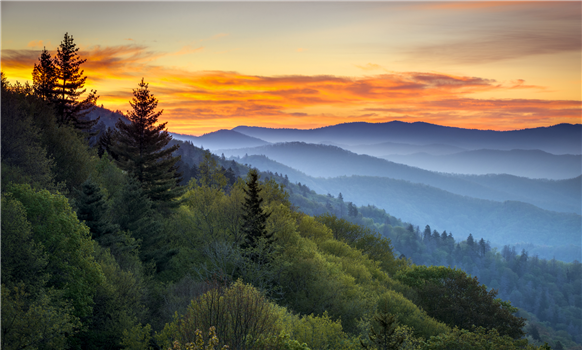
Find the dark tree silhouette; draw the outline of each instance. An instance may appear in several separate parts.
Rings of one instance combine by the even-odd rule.
[[[80,67],[87,60],[79,58],[78,53],[79,49],[73,41],[73,37],[65,33],[64,38],[57,50],[57,54],[54,60],[54,64],[56,69],[56,81],[54,93],[54,103],[57,116],[57,121],[59,125],[71,125],[78,129],[86,131],[90,130],[98,122],[99,118],[92,120],[85,118],[94,106],[97,99],[96,91],[92,90],[85,99],[79,100],[80,96],[87,91],[83,88],[87,79]]]
[[[126,171],[140,182],[144,192],[153,202],[156,207],[164,206],[169,207],[174,207],[180,204],[175,199],[182,195],[183,190],[179,185],[182,176],[178,173],[176,163],[181,157],[173,157],[172,153],[179,148],[178,144],[170,147],[166,147],[172,138],[165,129],[167,123],[161,123],[157,125],[158,119],[164,110],[156,111],[158,101],[150,92],[143,78],[138,88],[133,90],[134,98],[129,102],[134,110],[128,112],[127,117],[132,123],[126,124],[119,119],[116,124],[117,131],[115,135],[115,143],[113,147],[113,152],[117,157],[116,162],[121,169]]]
[[[35,95],[50,103],[54,103],[56,89],[57,77],[57,73],[53,58],[51,56],[48,51],[44,48],[39,59],[39,63],[34,65],[32,76],[33,76],[33,90]]]

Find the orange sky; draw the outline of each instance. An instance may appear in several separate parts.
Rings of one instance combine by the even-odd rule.
[[[449,126],[484,129],[507,130],[581,122],[580,33],[571,34],[580,24],[580,13],[571,15],[579,4],[460,3],[388,3],[387,15],[399,10],[401,15],[384,25],[377,6],[352,4],[316,4],[312,10],[330,14],[325,22],[306,17],[302,26],[288,19],[294,13],[278,13],[280,24],[268,18],[273,33],[254,27],[251,19],[239,20],[244,36],[220,22],[206,32],[186,35],[187,27],[179,27],[178,40],[165,33],[163,22],[150,40],[132,27],[133,22],[115,24],[116,32],[105,27],[73,25],[67,30],[81,49],[80,56],[88,61],[82,66],[88,78],[87,89],[98,89],[99,103],[112,110],[127,111],[132,92],[143,76],[159,101],[170,131],[198,135],[220,129],[230,129],[240,125],[276,127],[311,128],[353,121],[382,122],[394,120],[426,122]],[[64,33],[62,27],[48,33],[40,29],[17,33],[12,27],[21,13],[46,12],[39,3],[2,4],[2,70],[12,82],[30,80],[32,68],[44,46],[53,54]],[[222,17],[235,16],[224,12],[226,4],[216,5],[188,3],[190,10],[205,10]],[[267,19],[275,5],[254,3],[255,9],[248,15]],[[383,42],[384,31],[395,31],[405,28],[407,40],[397,37]],[[177,13],[163,16],[169,27],[186,9],[175,3]],[[310,4],[299,4],[289,9],[302,16]],[[116,3],[103,3],[109,10],[123,13],[124,7]],[[144,13],[153,15],[157,7],[144,2]],[[396,23],[399,18],[415,19],[419,25]],[[537,31],[541,22],[546,24],[544,31]]]

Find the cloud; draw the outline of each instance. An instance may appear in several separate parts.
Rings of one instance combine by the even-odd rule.
[[[528,56],[566,52],[578,52],[582,49],[580,32],[557,33],[553,31],[532,31],[509,30],[505,32],[495,32],[485,36],[479,36],[469,39],[456,40],[446,43],[421,46],[408,51],[409,58],[416,61],[429,59],[433,61],[447,61],[464,64],[480,64]]]
[[[160,100],[159,107],[164,110],[163,117],[171,131],[192,133],[194,129],[203,132],[245,124],[285,127],[314,127],[353,121],[372,121],[377,122],[393,120],[422,121],[437,123],[444,125],[503,130],[517,128],[551,125],[564,122],[578,123],[582,110],[580,101],[564,101],[533,99],[477,99],[470,96],[474,93],[488,92],[492,95],[516,89],[544,88],[530,85],[522,79],[504,82],[481,77],[421,72],[389,72],[365,76],[299,75],[261,76],[229,71],[194,71],[157,65],[158,58],[185,52],[197,52],[200,48],[189,46],[175,53],[156,52],[143,45],[129,44],[109,47],[95,46],[78,53],[87,61],[82,67],[88,77],[88,86],[99,90],[100,102],[110,109],[128,110],[133,89],[143,76],[150,85],[150,90]],[[10,78],[21,75],[30,78],[33,66],[40,54],[39,50],[2,50],[2,67]]]
[[[362,66],[360,65],[354,65],[357,67],[365,71],[381,70],[384,68],[379,65],[371,63],[367,63],[367,64]]]
[[[44,40],[33,41],[35,40],[31,41],[27,44],[27,47],[40,48],[42,48],[46,46],[50,46],[50,43],[47,44],[42,41]]]

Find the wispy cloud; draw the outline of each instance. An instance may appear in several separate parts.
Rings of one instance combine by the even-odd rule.
[[[50,42],[46,43],[42,40],[34,41],[35,40],[31,41],[27,44],[27,47],[40,48],[42,48],[46,46],[50,46],[51,45]]]
[[[535,32],[516,30],[509,30],[502,32],[493,32],[486,35],[477,35],[473,38],[456,40],[445,43],[421,46],[408,51],[409,58],[415,60],[431,60],[446,61],[465,64],[480,64],[528,56],[566,52],[580,52],[582,48],[579,32],[559,33],[549,30],[540,31]]]
[[[378,64],[368,63],[364,65],[354,65],[357,67],[365,71],[383,70],[384,68]]]

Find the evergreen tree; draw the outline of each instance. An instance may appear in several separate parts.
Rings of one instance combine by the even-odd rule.
[[[467,243],[472,249],[475,245],[475,241],[472,235],[473,234],[470,234],[467,239]]]
[[[178,149],[179,145],[166,147],[172,138],[165,129],[167,123],[156,124],[163,111],[156,111],[158,101],[150,92],[143,78],[138,88],[133,90],[134,97],[130,103],[133,109],[127,116],[131,123],[126,125],[120,118],[116,124],[118,130],[115,136],[115,144],[112,152],[117,155],[117,165],[139,181],[144,192],[157,206],[163,205],[174,207],[180,203],[174,199],[182,195],[183,190],[179,185],[181,176],[177,171],[176,164],[180,157],[173,157],[172,153]]]
[[[57,115],[57,121],[59,125],[72,125],[77,129],[87,131],[97,124],[99,118],[92,120],[86,120],[86,116],[94,106],[98,97],[93,89],[84,100],[79,100],[80,96],[87,91],[83,88],[85,84],[87,77],[83,75],[84,71],[79,68],[86,60],[79,57],[77,53],[79,49],[73,41],[73,37],[65,33],[64,38],[57,50],[57,54],[54,60],[54,64],[56,69],[56,81],[54,93],[54,103]]]
[[[426,225],[423,234],[423,239],[425,243],[430,241],[431,237],[431,229],[429,225]]]
[[[114,131],[108,127],[105,132],[100,135],[97,144],[98,156],[101,158],[106,151],[115,161],[118,157],[114,152],[112,148],[114,143]]]
[[[54,61],[48,51],[44,48],[39,59],[39,63],[34,65],[32,76],[33,78],[33,90],[35,95],[50,103],[54,102],[57,79],[57,73]]]
[[[406,337],[396,334],[395,333],[397,327],[396,318],[395,316],[387,313],[379,312],[374,317],[374,321],[378,326],[378,331],[372,326],[368,335],[369,340],[371,344],[367,344],[360,340],[361,346],[365,349],[392,350],[399,350]]]
[[[165,243],[162,229],[161,218],[157,217],[155,212],[152,208],[152,203],[149,198],[145,195],[138,181],[134,178],[129,178],[127,183],[122,190],[121,194],[113,204],[113,212],[115,216],[115,223],[119,226],[121,230],[130,232],[131,236],[137,239],[141,242],[140,259],[145,262],[155,261],[158,272],[164,270],[167,263],[176,252],[167,248]]]
[[[267,233],[266,226],[266,221],[270,215],[264,212],[261,206],[263,200],[259,195],[261,190],[258,179],[258,173],[254,168],[249,171],[247,182],[247,187],[244,191],[246,195],[243,205],[244,212],[243,217],[242,232],[246,238],[242,246],[243,249],[249,249],[257,248],[263,239],[268,246],[273,240],[273,233]]]
[[[116,225],[111,224],[106,215],[107,211],[107,205],[98,184],[97,184],[89,178],[82,185],[82,189],[79,193],[79,196],[77,200],[78,206],[77,215],[80,220],[84,220],[86,225],[88,226],[94,239],[99,239],[106,235],[114,233],[117,229]]]

